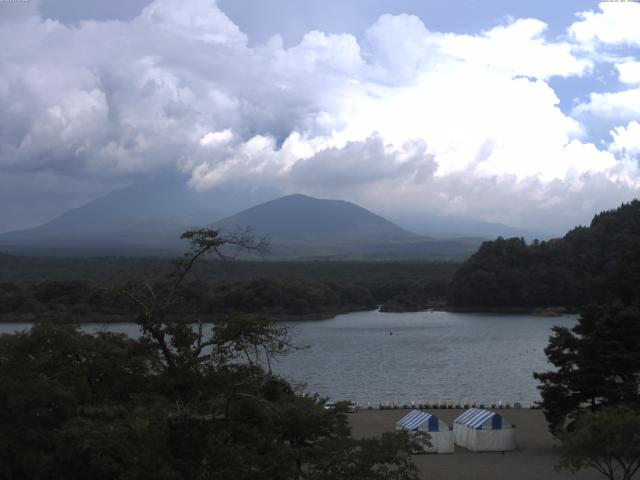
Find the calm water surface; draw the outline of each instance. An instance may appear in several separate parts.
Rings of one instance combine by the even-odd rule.
[[[554,325],[572,326],[577,321],[575,316],[549,318],[520,315],[465,314],[446,312],[392,313],[362,312],[339,316],[331,320],[308,323],[289,323],[295,341],[310,346],[309,350],[294,353],[277,364],[276,368],[292,381],[306,383],[309,391],[334,398],[356,399],[360,402],[441,400],[464,401],[510,401],[531,402],[540,399],[532,372],[550,369],[543,352]]]
[[[517,401],[527,403],[540,399],[531,372],[549,369],[543,350],[554,325],[571,326],[577,321],[575,315],[550,318],[519,315],[465,314],[448,312],[386,313],[371,311],[342,315],[330,320],[286,323],[296,343],[310,347],[278,360],[273,369],[295,383],[306,383],[307,391],[337,399],[353,399],[362,404],[384,401],[431,401],[440,400],[463,401]],[[109,330],[124,332],[132,336],[140,334],[135,324],[87,324],[82,327],[87,331]],[[23,324],[0,324],[0,332],[15,332],[29,327]]]

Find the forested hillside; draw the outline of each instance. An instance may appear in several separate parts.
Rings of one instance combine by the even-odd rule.
[[[566,234],[563,238],[528,244],[521,238],[503,239],[483,243],[479,250],[455,273],[449,292],[449,303],[455,307],[504,308],[508,307],[527,308],[560,306],[575,308],[591,303],[603,302],[614,296],[628,303],[640,297],[640,201],[635,200],[614,210],[602,212],[594,217],[589,227],[577,227]]]

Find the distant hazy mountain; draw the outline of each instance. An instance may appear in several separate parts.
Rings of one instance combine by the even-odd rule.
[[[561,232],[551,232],[535,231],[511,226],[495,222],[487,222],[465,217],[449,217],[433,215],[417,214],[408,215],[398,214],[390,218],[399,225],[416,233],[438,238],[446,238],[467,237],[493,239],[501,236],[505,238],[522,237],[529,241],[536,239],[545,240],[558,236]]]
[[[272,191],[238,187],[232,188],[218,188],[202,193],[191,190],[182,179],[161,179],[120,189],[78,208],[66,212],[49,222],[35,228],[7,233],[0,235],[0,249],[12,252],[54,254],[123,254],[152,255],[173,253],[184,248],[184,244],[178,239],[181,232],[192,226],[210,224],[228,215],[276,196]]]
[[[415,240],[418,236],[403,229],[391,222],[357,205],[346,201],[318,199],[300,194],[295,194],[276,199],[248,209],[218,222],[216,226],[228,230],[249,226],[259,235],[269,235],[273,240],[293,242],[325,243],[330,242],[373,241],[400,241]]]
[[[271,240],[270,257],[289,259],[354,259],[382,259],[429,258],[456,259],[467,258],[482,241],[476,238],[445,240],[417,235],[355,204],[338,200],[323,200],[301,195],[291,195],[262,203],[274,192],[237,188],[216,189],[203,193],[192,192],[182,181],[161,180],[122,189],[70,211],[39,227],[0,235],[0,249],[12,253],[73,255],[175,255],[185,250],[185,243],[179,240],[180,233],[193,226],[212,225],[227,231],[251,227],[257,236],[268,235]]]
[[[363,258],[384,258],[391,259],[428,257],[433,258],[463,258],[471,254],[480,243],[478,239],[465,239],[443,240],[419,236],[402,228],[378,215],[350,202],[335,200],[318,199],[303,195],[297,194],[284,197],[264,203],[217,222],[215,226],[223,230],[232,231],[249,227],[258,236],[269,236],[271,245],[270,256],[278,258]]]

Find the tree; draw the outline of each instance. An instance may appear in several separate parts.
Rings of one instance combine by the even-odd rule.
[[[182,235],[192,241],[192,249],[162,281],[129,284],[122,292],[138,308],[142,337],[136,340],[116,334],[89,335],[69,325],[41,324],[24,333],[0,337],[0,477],[12,480],[156,479],[313,480],[322,478],[416,480],[416,467],[410,462],[411,440],[406,434],[389,434],[380,439],[357,440],[351,439],[345,412],[325,410],[318,396],[299,396],[287,381],[271,371],[271,358],[295,349],[286,329],[258,315],[223,319],[207,333],[182,294],[182,285],[198,260],[211,253],[224,262],[229,258],[223,249],[229,246],[254,249],[263,248],[249,236],[223,238],[214,230],[202,229]]]
[[[145,471],[146,475],[137,478],[163,478],[159,472],[165,468],[167,455],[156,447],[162,436],[163,424],[152,420],[167,408],[166,400],[154,392],[159,366],[157,351],[144,341],[133,340],[119,334],[102,333],[95,335],[83,334],[74,326],[43,323],[34,326],[29,332],[0,336],[0,477],[9,479],[74,478],[119,478],[115,473]],[[155,454],[163,454],[159,460],[145,465],[143,460]]]
[[[157,345],[167,366],[172,369],[191,366],[207,360],[210,356],[202,354],[216,342],[212,339],[204,341],[202,322],[198,320],[192,308],[185,301],[182,289],[185,281],[198,261],[210,255],[222,262],[228,262],[234,255],[228,252],[229,248],[242,251],[263,251],[268,247],[265,239],[257,241],[248,230],[224,237],[217,230],[204,228],[184,232],[180,238],[190,240],[190,247],[181,260],[175,262],[174,267],[162,281],[152,284],[148,282],[129,284],[121,291],[131,302],[138,315],[138,322],[145,338]],[[191,326],[195,322],[199,326],[195,332]]]
[[[321,443],[318,450],[320,454],[315,457],[311,457],[304,476],[307,480],[331,480],[338,479],[361,480],[400,480],[414,477],[417,473],[417,468],[411,461],[409,453],[414,446],[415,440],[407,431],[396,433],[384,433],[380,439],[373,439],[355,440],[345,436]]]
[[[640,311],[635,307],[614,303],[602,306],[593,306],[585,309],[574,328],[556,327],[545,351],[550,363],[556,367],[555,371],[533,374],[542,383],[539,387],[543,400],[543,409],[551,431],[556,434],[566,429],[584,405],[593,410],[610,405],[639,405],[637,374],[640,370]]]
[[[634,409],[610,407],[594,412],[584,412],[577,419],[572,429],[560,434],[561,445],[560,449],[561,459],[557,469],[565,469],[576,472],[586,468],[593,468],[611,480],[631,480],[640,467],[640,412]]]

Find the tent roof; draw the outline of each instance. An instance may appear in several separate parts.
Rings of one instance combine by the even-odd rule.
[[[440,420],[435,416],[420,410],[413,410],[397,422],[396,425],[406,430],[412,431],[427,423],[427,431],[438,431],[440,430],[439,426]]]
[[[502,416],[495,412],[479,409],[472,408],[461,415],[454,420],[454,423],[466,426],[475,429],[480,428],[489,421],[492,421],[492,429],[507,428],[511,427],[510,423],[502,421]]]

